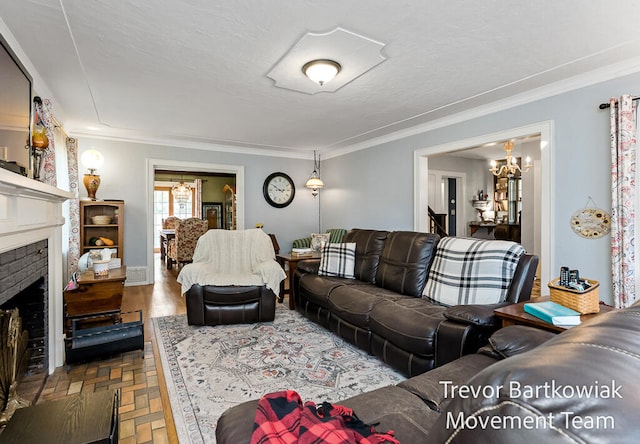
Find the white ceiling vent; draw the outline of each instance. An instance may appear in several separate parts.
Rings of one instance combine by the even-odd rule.
[[[334,92],[371,69],[385,60],[381,53],[384,44],[338,27],[326,33],[307,33],[276,63],[267,76],[275,81],[275,86],[309,94],[314,94],[320,92]],[[338,63],[341,68],[338,74],[330,81],[321,86],[307,77],[303,72],[302,67],[312,60],[330,60]]]

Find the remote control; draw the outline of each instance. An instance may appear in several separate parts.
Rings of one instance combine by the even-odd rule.
[[[569,268],[564,266],[560,268],[560,279],[559,284],[566,287],[568,285],[569,281]]]

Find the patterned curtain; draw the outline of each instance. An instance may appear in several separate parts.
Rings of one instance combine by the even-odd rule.
[[[70,278],[73,273],[77,271],[78,262],[80,255],[80,245],[79,236],[80,222],[79,199],[79,184],[78,161],[78,149],[77,138],[66,137],[66,144],[70,192],[74,193],[75,197],[69,201],[69,212],[68,216],[69,228],[69,245],[67,257],[67,270]]]
[[[46,135],[49,141],[48,148],[44,149],[42,153],[43,157],[39,173],[39,180],[54,187],[57,186],[55,158],[54,127],[53,116],[51,110],[52,106],[48,98],[43,100],[36,96],[34,99],[34,125],[40,125],[44,127],[46,131]]]
[[[194,211],[194,217],[199,218],[203,218],[202,209],[202,179],[194,179],[195,188],[195,192]]]
[[[612,160],[612,206],[611,249],[612,265],[613,299],[616,307],[621,308],[629,306],[636,300],[635,281],[635,212],[636,192],[635,188],[636,154],[636,106],[631,96],[625,95],[618,100],[611,98],[610,103],[610,123],[611,127],[610,140]]]

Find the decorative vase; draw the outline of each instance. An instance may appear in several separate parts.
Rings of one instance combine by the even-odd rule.
[[[46,129],[40,125],[36,125],[33,130],[32,137],[32,144],[35,148],[43,150],[49,146],[49,142],[48,138],[46,134]]]
[[[84,177],[83,182],[88,194],[88,197],[93,200],[97,200],[95,195],[99,187],[100,183],[100,176],[92,174],[85,174]]]

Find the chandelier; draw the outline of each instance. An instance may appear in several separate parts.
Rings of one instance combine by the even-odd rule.
[[[191,187],[189,184],[185,184],[182,180],[178,184],[174,184],[171,191],[174,198],[177,203],[182,207],[188,202],[191,197]]]
[[[530,168],[532,166],[530,157],[525,158],[525,166],[521,169],[517,159],[513,157],[511,153],[513,149],[514,144],[511,140],[504,143],[504,151],[506,152],[505,159],[505,163],[502,163],[498,169],[498,163],[494,160],[491,161],[491,167],[489,170],[492,174],[499,177],[501,176],[505,176],[509,177],[514,176],[518,173],[527,172]]]

